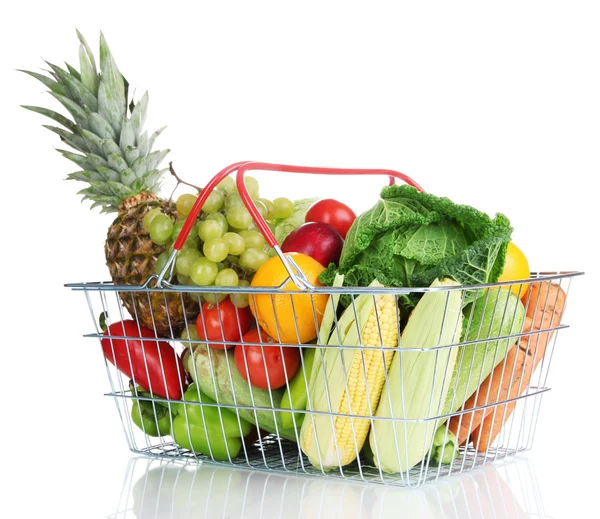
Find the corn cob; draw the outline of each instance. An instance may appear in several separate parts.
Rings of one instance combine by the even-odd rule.
[[[323,414],[309,414],[304,420],[300,435],[301,448],[315,467],[327,470],[344,466],[355,460],[367,437],[371,423],[370,417],[374,415],[394,352],[386,352],[381,349],[336,348],[336,346],[363,346],[388,349],[396,348],[398,341],[398,312],[395,297],[389,294],[373,295],[360,295],[345,311],[328,341],[328,347],[317,351],[310,379],[308,410],[330,413],[369,417],[364,419]],[[370,286],[383,286],[375,282]]]

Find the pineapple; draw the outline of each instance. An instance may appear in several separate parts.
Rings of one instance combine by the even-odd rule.
[[[77,31],[80,44],[79,51],[80,71],[66,63],[67,70],[49,63],[49,76],[29,71],[23,71],[42,82],[71,115],[70,119],[52,110],[34,106],[23,107],[46,116],[63,126],[43,126],[57,134],[63,142],[78,152],[58,150],[64,156],[78,165],[80,170],[70,174],[68,178],[87,183],[88,187],[80,191],[84,199],[93,201],[92,208],[100,207],[102,212],[117,212],[117,217],[109,228],[105,246],[106,262],[115,285],[141,285],[154,273],[157,256],[168,247],[154,244],[142,224],[143,216],[153,208],[160,207],[165,214],[174,214],[175,205],[156,196],[162,175],[167,169],[160,169],[161,163],[170,150],[153,151],[154,142],[164,128],[159,129],[150,136],[143,130],[148,103],[148,93],[144,94],[138,103],[127,105],[128,83],[119,71],[102,34],[100,36],[100,72],[97,71],[95,59],[84,37]],[[185,294],[157,292],[133,292],[121,291],[121,300],[131,315],[144,326],[155,330],[158,335],[168,337],[180,331],[186,319],[193,319],[199,313],[198,303]]]

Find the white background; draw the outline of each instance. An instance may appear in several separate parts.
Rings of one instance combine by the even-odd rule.
[[[134,462],[136,473],[126,471],[130,457],[112,402],[102,394],[109,390],[98,344],[80,337],[93,329],[83,294],[63,289],[63,283],[108,279],[102,246],[111,218],[90,210],[75,193],[83,186],[62,180],[77,168],[53,150],[59,140],[40,126],[45,118],[19,108],[20,103],[58,107],[40,84],[14,70],[43,68],[43,60],[77,63],[76,26],[85,34],[96,52],[99,29],[103,30],[119,66],[139,95],[150,89],[149,131],[168,124],[158,143],[173,150],[169,157],[182,177],[200,185],[228,163],[250,159],[294,164],[398,169],[414,177],[429,191],[491,213],[506,213],[515,228],[513,239],[527,253],[532,270],[585,270],[587,276],[574,280],[565,321],[573,327],[560,335],[548,383],[555,389],[545,397],[533,451],[522,457],[516,477],[506,466],[479,474],[477,481],[457,478],[452,495],[456,504],[462,491],[469,503],[463,517],[487,517],[473,491],[486,475],[505,478],[516,495],[532,488],[524,511],[556,518],[591,517],[597,514],[597,385],[598,375],[597,247],[600,114],[600,11],[596,2],[431,2],[407,4],[383,2],[249,2],[243,3],[105,2],[15,2],[4,8],[0,39],[2,179],[2,351],[0,392],[5,398],[2,415],[3,517],[106,517],[117,512],[131,483],[144,476],[146,460]],[[374,204],[381,182],[371,179],[286,178],[266,173],[258,176],[265,196],[333,196],[361,211]],[[261,506],[248,507],[245,517],[277,517],[279,510],[301,512],[323,494],[361,499],[365,487],[328,486],[310,480],[310,493],[284,492],[264,476],[253,476]],[[380,510],[400,517],[407,499],[418,503],[424,494],[390,494],[393,505],[369,508],[367,517],[376,517]],[[189,517],[236,517],[234,512],[208,510],[206,499],[199,496]],[[221,472],[233,496],[248,485],[248,476]],[[501,497],[495,496],[495,517],[513,517]],[[213,468],[199,470],[199,481],[214,481]],[[344,517],[358,517],[357,509],[345,503]],[[214,484],[211,507],[225,487]],[[305,480],[291,479],[286,488],[306,485]],[[324,515],[338,517],[334,506]]]

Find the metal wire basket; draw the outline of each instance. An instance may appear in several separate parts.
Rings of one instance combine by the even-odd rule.
[[[572,278],[580,272],[532,273],[529,280],[481,285],[414,288],[358,287],[314,287],[293,260],[282,253],[272,233],[245,189],[243,173],[251,169],[305,173],[382,174],[419,186],[403,174],[388,170],[343,170],[243,162],[224,169],[206,185],[189,216],[164,269],[141,286],[118,286],[105,282],[66,285],[85,294],[96,330],[85,336],[101,340],[110,387],[131,451],[151,456],[216,463],[262,470],[330,477],[403,486],[415,486],[529,449],[533,442],[539,410],[558,333],[563,328],[562,313]],[[372,300],[374,321],[368,345],[360,329],[353,344],[329,345],[318,340],[302,345],[300,359],[306,405],[292,411],[280,405],[285,391],[291,397],[289,386],[270,390],[269,366],[263,361],[268,389],[257,389],[238,370],[223,323],[224,307],[217,300],[224,294],[266,298],[274,308],[283,299],[289,299],[294,312],[300,304],[311,307],[317,330],[326,304],[332,306],[333,328],[339,332],[340,316],[334,305],[342,297],[358,325],[362,302]],[[207,196],[221,179],[237,170],[238,189],[257,226],[286,267],[289,278],[279,287],[216,287],[180,286],[169,283],[176,258]],[[211,294],[216,302],[222,340],[194,339],[193,327],[205,320],[201,307],[198,323],[185,319],[183,336],[179,327],[169,325],[170,335],[161,338],[142,328],[136,315],[129,316],[122,302],[145,297],[150,307],[155,300],[178,301],[182,306],[202,294]],[[380,302],[384,300],[397,309],[410,297],[417,299],[433,292],[443,299],[442,329],[454,326],[453,340],[444,340],[441,332],[437,341],[424,347],[404,346],[400,320],[382,326]],[[277,328],[274,346],[237,338],[235,348],[258,347],[263,356],[270,347],[284,357],[288,347],[298,348],[300,333],[296,319],[297,340],[282,337]],[[500,328],[492,333],[475,314],[488,309],[497,319]],[[508,293],[527,294],[520,305],[510,304]],[[108,324],[129,322],[129,327],[101,329],[100,318]],[[415,386],[413,367],[429,365]],[[452,301],[461,305],[460,318],[450,320]],[[425,402],[417,413],[408,411],[416,398]],[[312,350],[317,367],[308,373],[308,353]],[[242,329],[240,310],[235,310],[235,327]],[[185,392],[190,376],[196,382],[195,390]],[[184,358],[188,374],[179,368]],[[389,412],[380,412],[386,400]],[[184,427],[185,437],[174,433]],[[248,433],[252,422],[256,431]]]

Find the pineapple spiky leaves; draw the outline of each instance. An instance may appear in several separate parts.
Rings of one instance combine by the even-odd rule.
[[[71,150],[58,149],[63,156],[76,164],[80,169],[68,175],[68,179],[84,182],[88,185],[78,193],[86,200],[90,200],[93,208],[99,207],[102,213],[118,213],[108,232],[105,248],[106,262],[115,285],[141,285],[154,273],[157,257],[167,246],[154,244],[142,224],[143,216],[154,207],[161,207],[166,214],[172,213],[172,204],[157,197],[162,176],[168,168],[161,169],[160,165],[170,150],[153,150],[154,144],[164,127],[149,135],[144,129],[148,104],[148,93],[144,94],[137,104],[127,102],[129,85],[118,68],[103,35],[100,35],[100,61],[98,70],[94,56],[84,37],[77,31],[79,42],[79,71],[67,63],[65,69],[48,62],[47,75],[25,70],[22,71],[39,80],[49,89],[49,93],[65,108],[71,118],[48,108],[27,105],[23,108],[45,115],[59,125],[43,125],[56,134]],[[198,313],[198,303],[178,294],[122,292],[123,305],[142,325],[154,329],[159,335],[168,336],[176,332],[184,325],[186,317],[191,318]]]

